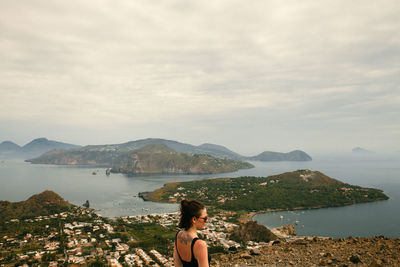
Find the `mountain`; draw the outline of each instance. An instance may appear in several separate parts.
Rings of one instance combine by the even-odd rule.
[[[13,152],[18,151],[21,147],[18,145],[10,141],[5,141],[1,143],[0,144],[0,152]]]
[[[199,146],[195,146],[190,144],[182,143],[176,141],[156,138],[149,138],[118,144],[90,146],[82,148],[85,150],[95,151],[98,150],[105,151],[103,150],[122,152],[126,152],[139,149],[145,146],[152,144],[163,144],[177,152],[183,153],[200,154],[206,154],[217,157],[224,158],[240,159],[244,157],[230,150],[223,146],[211,144],[203,144]]]
[[[72,205],[64,200],[64,199],[54,192],[47,190],[43,192],[32,196],[28,199],[24,201],[18,202],[0,201],[0,221],[6,221],[10,219],[20,219],[47,215],[59,213],[68,210]]]
[[[5,141],[0,144],[0,158],[13,159],[24,159],[37,157],[46,152],[56,149],[68,149],[75,148],[79,147],[79,146],[46,139],[47,138],[39,138],[33,140],[27,144],[21,147],[14,143],[10,141]]]
[[[250,160],[263,161],[311,161],[312,159],[308,154],[300,150],[295,150],[288,153],[283,153],[267,151],[263,152],[256,156],[252,157],[251,157],[246,158]]]
[[[198,152],[195,154],[206,154],[222,158],[229,158],[233,159],[242,160],[245,158],[239,154],[232,151],[223,146],[207,143],[206,143],[199,146],[197,146],[195,151]]]
[[[25,145],[21,148],[21,152],[30,153],[40,154],[56,149],[67,149],[76,148],[80,146],[60,142],[46,139],[47,138],[38,138]]]
[[[15,156],[21,148],[20,146],[10,141],[5,141],[1,143],[0,144],[0,159],[5,159],[14,158],[17,156]]]
[[[213,173],[230,172],[245,168],[250,168],[255,167],[249,163],[228,159],[222,159],[203,154],[190,154],[177,152],[163,144],[149,144],[143,148],[123,154],[116,159],[116,165],[112,167],[112,172],[117,172],[129,174],[171,173],[172,174],[202,174]]]

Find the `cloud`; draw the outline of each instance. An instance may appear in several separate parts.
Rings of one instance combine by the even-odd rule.
[[[297,120],[308,126],[297,131],[307,136],[308,132],[321,133],[321,120],[326,122],[322,125],[333,132],[345,125],[351,127],[351,121],[357,120],[361,129],[373,124],[392,129],[398,121],[400,69],[400,38],[397,32],[400,27],[398,12],[400,5],[399,1],[385,1],[381,3],[358,1],[317,2],[313,1],[253,1],[249,3],[226,1],[203,3],[170,0],[157,2],[139,1],[17,1],[5,1],[0,2],[2,13],[0,19],[0,72],[2,76],[0,83],[0,120],[28,121],[46,118],[49,127],[61,122],[69,127],[94,127],[105,122],[114,125],[131,125],[135,127],[169,122],[176,125],[167,135],[174,136],[178,122],[185,121],[189,136],[201,128],[205,134],[219,132],[232,121],[232,131],[236,125],[247,124],[255,118],[253,129],[265,133],[264,121],[280,126],[275,132],[292,130]]]

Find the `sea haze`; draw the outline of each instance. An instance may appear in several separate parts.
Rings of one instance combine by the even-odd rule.
[[[300,169],[318,170],[331,177],[351,184],[382,189],[391,198],[386,201],[354,205],[345,207],[300,211],[279,212],[256,215],[255,220],[269,227],[274,227],[285,224],[295,224],[298,235],[313,235],[339,237],[384,235],[390,237],[400,237],[400,215],[396,210],[400,205],[400,160],[391,158],[365,157],[350,156],[346,158],[340,157],[314,157],[314,161],[302,162],[252,162],[255,168],[231,173],[204,175],[162,175],[128,176],[120,174],[113,174],[106,176],[104,168],[46,165],[36,165],[17,160],[11,161],[0,161],[0,200],[17,201],[25,200],[32,195],[48,189],[55,191],[68,201],[77,205],[82,205],[86,200],[90,201],[91,207],[97,209],[100,214],[111,217],[116,216],[177,211],[177,204],[165,204],[149,202],[145,202],[137,196],[139,192],[150,191],[162,187],[165,183],[175,181],[185,181],[218,177],[259,176],[267,176]],[[93,175],[94,170],[97,174]]]

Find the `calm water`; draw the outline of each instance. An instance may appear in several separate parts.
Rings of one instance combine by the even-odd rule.
[[[297,223],[295,227],[298,235],[314,235],[338,237],[383,235],[393,237],[400,237],[400,161],[392,159],[364,158],[315,158],[312,162],[282,162],[268,163],[252,162],[257,168],[230,173],[214,175],[155,175],[130,177],[120,174],[105,175],[105,169],[97,168],[43,165],[35,165],[21,161],[0,161],[0,200],[17,201],[25,200],[30,196],[48,189],[55,191],[68,201],[79,206],[89,199],[92,208],[98,209],[100,213],[106,216],[116,216],[177,211],[177,204],[162,204],[144,201],[137,197],[138,192],[155,190],[167,182],[176,181],[185,181],[218,177],[236,177],[245,175],[266,176],[299,169],[308,169],[320,171],[331,177],[349,183],[367,187],[381,188],[391,198],[386,201],[335,208],[290,212],[280,212],[256,215],[255,220],[270,227],[275,227],[280,225]],[[98,175],[91,175],[96,170]]]

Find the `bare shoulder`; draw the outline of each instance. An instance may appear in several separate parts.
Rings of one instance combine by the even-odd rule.
[[[201,250],[202,249],[207,249],[207,244],[204,240],[198,239],[195,244],[194,247],[195,247]]]
[[[201,240],[197,240],[197,241],[194,246],[193,253],[198,262],[198,266],[201,267],[209,267],[208,257],[207,244],[205,241]]]

